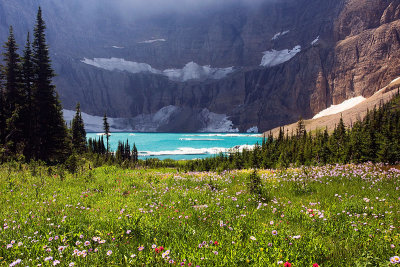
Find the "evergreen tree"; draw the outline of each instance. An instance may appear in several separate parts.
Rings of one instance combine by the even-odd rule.
[[[120,141],[118,141],[118,144],[117,149],[115,153],[115,157],[118,163],[121,163],[123,159],[124,147],[123,143]]]
[[[132,154],[132,158],[133,162],[137,162],[138,160],[138,151],[136,147],[135,142],[133,145]]]
[[[34,71],[34,67],[32,59],[32,53],[30,39],[30,33],[28,32],[25,48],[23,52],[22,65],[22,85],[23,93],[25,98],[24,117],[24,134],[26,142],[25,146],[25,150],[24,154],[28,160],[32,157],[34,140],[33,135],[33,123],[34,119],[33,100],[32,91],[33,93]]]
[[[36,24],[34,31],[33,53],[34,73],[33,91],[35,119],[34,122],[34,146],[35,158],[46,161],[64,160],[68,152],[67,133],[67,129],[63,118],[61,105],[59,101],[58,96],[55,91],[55,87],[52,83],[52,78],[55,76],[51,66],[48,47],[46,43],[45,31],[46,27],[42,15],[41,7],[39,7]]]
[[[86,150],[86,132],[85,130],[79,103],[77,103],[76,108],[76,113],[72,121],[72,144],[74,149],[79,153],[85,152]]]
[[[12,26],[10,26],[8,40],[3,47],[4,47],[5,51],[3,54],[5,64],[4,68],[5,84],[5,89],[7,106],[7,110],[10,116],[12,112],[16,109],[16,106],[21,104],[22,99],[21,98],[21,76],[20,57],[17,52],[18,48],[15,40]]]
[[[104,133],[106,137],[106,151],[108,155],[109,152],[109,142],[110,128],[109,124],[107,120],[107,116],[108,115],[104,114],[103,121],[103,127]]]
[[[23,146],[24,141],[23,134],[24,121],[23,120],[23,105],[25,105],[24,97],[22,93],[21,84],[21,70],[20,57],[17,52],[18,48],[15,40],[12,26],[10,25],[8,41],[4,44],[5,52],[3,53],[5,66],[4,65],[5,87],[5,91],[4,108],[6,119],[5,141],[13,153],[17,153],[17,146]],[[18,149],[18,152],[23,152]]]
[[[125,150],[125,159],[130,160],[131,160],[131,152],[129,142],[127,138],[127,140],[124,148]]]
[[[5,144],[6,125],[6,117],[5,102],[4,87],[3,83],[4,79],[3,71],[3,67],[0,63],[0,147]]]
[[[306,130],[304,121],[302,117],[300,116],[299,120],[297,124],[297,126],[296,133],[299,138],[304,137],[306,134]]]

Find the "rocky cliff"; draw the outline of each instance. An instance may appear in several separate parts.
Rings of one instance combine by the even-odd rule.
[[[100,116],[106,111],[110,117],[125,118],[124,127],[139,130],[166,131],[235,130],[245,131],[255,125],[262,131],[295,121],[300,117],[309,118],[332,104],[337,104],[349,98],[360,95],[368,97],[400,74],[400,0],[266,0],[250,6],[240,1],[233,1],[228,5],[176,14],[167,12],[145,16],[128,16],[110,5],[113,1],[102,0],[93,8],[89,9],[82,1],[28,0],[0,1],[0,40],[6,41],[8,24],[14,25],[18,40],[23,44],[26,32],[32,28],[37,6],[42,5],[48,28],[48,37],[55,69],[58,75],[55,80],[64,107],[72,110],[78,100],[84,112]]]

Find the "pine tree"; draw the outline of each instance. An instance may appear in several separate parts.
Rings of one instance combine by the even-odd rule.
[[[297,126],[296,133],[299,138],[302,137],[304,137],[306,134],[305,124],[303,118],[300,116],[299,120],[297,124]]]
[[[6,132],[5,141],[13,153],[16,153],[17,147],[21,145],[23,146],[23,130],[24,125],[23,116],[23,107],[25,104],[24,98],[21,87],[21,68],[20,57],[17,52],[18,48],[15,40],[12,26],[10,25],[8,41],[4,44],[5,52],[3,53],[5,65],[4,67],[5,85],[5,91],[4,108],[6,119]]]
[[[86,132],[85,130],[79,103],[77,103],[76,108],[76,113],[72,121],[72,145],[76,152],[81,153],[86,151]]]
[[[45,32],[46,27],[42,17],[42,12],[39,6],[36,24],[34,31],[33,53],[34,73],[33,91],[34,105],[34,109],[36,116],[34,122],[34,150],[36,159],[47,161],[64,160],[68,152],[67,133],[67,129],[63,118],[61,105],[57,94],[55,91],[55,87],[52,83],[52,79],[55,75],[51,67],[51,62],[48,47],[46,43]]]
[[[120,141],[118,141],[118,144],[117,149],[115,153],[115,157],[117,161],[120,164],[121,163],[123,159],[124,147],[123,143]]]
[[[130,160],[131,160],[131,154],[130,147],[128,139],[127,140],[125,146],[125,159]]]
[[[138,160],[138,151],[136,147],[135,142],[133,145],[132,154],[132,158],[133,162],[137,162]]]
[[[21,76],[20,57],[17,52],[18,48],[15,40],[12,26],[10,26],[8,40],[3,47],[7,51],[3,53],[5,65],[4,67],[6,96],[7,108],[9,115],[15,110],[17,105],[22,101],[21,97]]]
[[[3,68],[3,67],[0,63],[0,147],[5,144],[6,125],[6,114],[5,105],[3,79],[4,81]]]
[[[24,126],[24,136],[26,141],[24,154],[28,160],[32,157],[33,151],[33,145],[34,141],[33,134],[33,123],[34,119],[33,106],[33,99],[32,95],[34,78],[34,71],[32,57],[32,53],[30,39],[30,33],[28,32],[25,48],[23,52],[22,65],[22,87],[24,94],[25,99],[24,118],[25,121]]]
[[[109,152],[109,142],[110,128],[109,124],[107,120],[107,116],[108,115],[104,114],[103,121],[103,127],[104,133],[106,137],[106,151],[108,155]]]

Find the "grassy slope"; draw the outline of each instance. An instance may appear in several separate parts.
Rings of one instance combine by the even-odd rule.
[[[235,266],[239,265],[274,266],[280,261],[290,261],[295,266],[311,266],[316,262],[323,266],[352,266],[357,263],[364,267],[369,262],[374,266],[388,266],[390,257],[400,254],[400,200],[399,195],[400,171],[383,166],[358,165],[315,167],[317,168],[260,171],[265,186],[273,200],[263,204],[247,192],[247,181],[250,171],[234,171],[227,173],[179,173],[172,169],[144,170],[125,170],[114,167],[103,167],[75,175],[50,174],[42,168],[2,165],[0,169],[0,265],[5,266],[20,258],[24,266],[51,265],[58,259],[63,267],[73,262],[76,266],[135,265],[156,266],[166,264],[172,260],[177,264],[208,266]],[[150,247],[154,244],[170,251],[169,255],[158,253]],[[85,241],[89,241],[90,245],[85,246]]]

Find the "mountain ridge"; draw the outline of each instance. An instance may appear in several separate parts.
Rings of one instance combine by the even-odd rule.
[[[400,2],[383,0],[374,1],[362,0],[337,1],[303,0],[265,1],[256,8],[245,8],[240,5],[230,5],[225,8],[199,14],[194,11],[171,18],[168,14],[150,18],[121,18],[117,11],[111,10],[107,16],[101,5],[84,17],[85,7],[78,1],[60,3],[53,0],[17,1],[10,2],[2,0],[0,4],[0,18],[0,37],[5,40],[7,26],[12,23],[19,34],[18,40],[24,40],[23,35],[32,18],[27,15],[35,12],[34,6],[42,4],[48,27],[48,37],[55,69],[58,75],[55,80],[64,108],[72,110],[79,101],[83,111],[92,115],[102,116],[105,112],[111,117],[131,118],[153,114],[168,106],[173,106],[182,112],[175,112],[170,125],[163,126],[163,131],[199,131],[203,125],[198,115],[204,109],[232,121],[232,128],[243,132],[255,126],[261,131],[297,121],[298,117],[310,118],[321,110],[355,96],[369,97],[400,73],[399,49]],[[181,81],[171,80],[158,74],[144,73],[135,74],[117,70],[110,71],[83,64],[82,59],[108,58],[112,57],[134,62],[145,63],[156,69],[181,69],[190,62],[213,68],[223,68],[234,67],[235,71],[219,79],[196,79]],[[260,66],[266,52],[273,60],[280,52],[285,60],[274,66],[268,67]],[[302,50],[291,57],[284,54],[298,45]],[[92,12],[99,12],[93,17]]]

